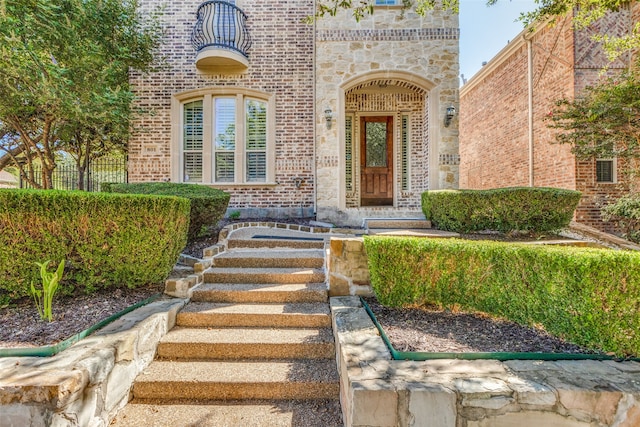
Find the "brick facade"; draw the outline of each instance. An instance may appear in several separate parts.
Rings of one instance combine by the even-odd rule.
[[[138,130],[130,142],[129,157],[129,176],[131,181],[157,181],[172,180],[172,162],[179,162],[179,153],[171,151],[171,96],[190,90],[212,87],[246,88],[258,90],[274,95],[276,108],[275,149],[275,182],[268,185],[215,185],[231,193],[230,210],[247,210],[247,216],[311,215],[314,202],[314,143],[313,126],[314,122],[313,27],[304,23],[303,19],[313,13],[313,2],[309,0],[244,1],[239,5],[249,17],[247,24],[253,44],[249,51],[250,65],[246,73],[230,75],[212,75],[198,73],[194,64],[195,54],[190,41],[196,11],[201,2],[184,0],[167,3],[161,0],[144,0],[143,5],[150,10],[165,4],[162,20],[167,33],[161,54],[166,58],[165,68],[148,76],[132,75],[131,80],[138,98],[138,106],[151,110],[153,115],[143,117],[135,126]],[[295,184],[295,179],[303,179],[299,189]]]
[[[368,216],[392,217],[419,214],[420,193],[429,188],[456,187],[458,177],[457,117],[449,127],[442,125],[445,106],[458,106],[458,23],[456,14],[434,11],[423,18],[408,10],[401,20],[399,8],[376,8],[374,15],[356,23],[347,11],[310,25],[302,21],[315,12],[313,0],[236,0],[236,4],[246,15],[252,45],[248,52],[248,68],[243,72],[211,74],[195,68],[196,53],[189,41],[200,1],[183,0],[167,3],[160,0],[142,0],[146,12],[164,5],[162,19],[166,35],[160,55],[166,59],[163,68],[148,75],[132,74],[131,79],[137,98],[137,106],[152,113],[138,119],[129,147],[130,181],[181,181],[180,104],[188,101],[191,93],[233,93],[245,91],[265,94],[275,112],[272,133],[273,179],[263,183],[202,183],[221,188],[231,193],[229,212],[237,210],[246,217],[310,216],[317,213],[318,219],[351,225]],[[410,115],[410,190],[404,191],[399,172],[394,177],[394,206],[360,208],[357,190],[348,195],[345,184],[346,156],[344,151],[345,121],[348,114],[377,113],[395,116],[394,163],[401,167],[398,124],[404,114]],[[356,100],[364,93],[378,97],[380,109],[372,109],[370,101]],[[332,127],[327,128],[324,110],[332,109]]]
[[[559,99],[573,99],[587,86],[597,82],[607,61],[601,48],[590,38],[593,33],[604,28],[611,34],[625,34],[630,24],[629,10],[622,10],[604,18],[588,30],[574,31],[570,17],[558,19],[554,25],[541,25],[533,32],[525,31],[506,47],[460,90],[460,188],[483,189],[516,186],[538,186],[573,189],[583,192],[583,198],[576,212],[576,220],[604,230],[608,228],[600,219],[599,209],[603,202],[619,196],[625,187],[622,174],[618,173],[618,184],[596,184],[595,161],[580,161],[571,153],[570,146],[553,143],[557,130],[549,128],[549,115]],[[628,57],[609,66],[609,73],[617,73],[628,65]],[[625,166],[618,163],[618,171]]]

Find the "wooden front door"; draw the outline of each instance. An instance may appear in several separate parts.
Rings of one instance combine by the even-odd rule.
[[[361,143],[360,148],[361,182],[361,206],[386,206],[393,205],[393,116],[368,116],[361,117],[360,126]]]

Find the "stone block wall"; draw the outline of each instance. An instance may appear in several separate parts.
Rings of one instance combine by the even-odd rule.
[[[636,379],[640,371],[640,363],[634,362],[561,360],[557,361],[527,360],[475,360],[435,359],[423,361],[393,360],[377,329],[356,297],[331,297],[332,320],[336,340],[338,368],[340,373],[340,398],[346,427],[401,427],[420,426],[443,427],[494,427],[537,426],[572,427],[634,427],[640,425],[640,387]]]
[[[363,239],[354,237],[355,238],[331,238],[328,265],[329,296],[348,296],[348,295],[369,296],[373,294],[370,286],[370,278]]]
[[[576,220],[604,230],[611,228],[600,220],[599,209],[603,202],[617,198],[626,188],[619,164],[619,185],[595,183],[595,161],[578,161],[570,150],[570,146],[554,144],[557,130],[549,128],[549,118],[557,100],[574,98],[587,86],[599,81],[601,69],[607,62],[602,49],[591,38],[594,32],[605,28],[611,34],[624,34],[631,22],[629,10],[623,9],[604,18],[588,30],[574,31],[570,16],[559,20],[553,25],[541,25],[532,33],[524,32],[514,40],[461,89],[460,106],[460,184],[461,188],[481,189],[528,185],[573,189],[583,192],[583,198],[576,212]],[[628,63],[628,58],[609,65],[609,74],[619,73]],[[532,111],[529,107],[529,93],[532,89]],[[529,55],[531,55],[532,73],[529,77]],[[533,143],[533,157],[529,154]]]
[[[6,357],[0,359],[0,426],[65,427],[106,426],[116,414],[129,400],[131,388],[135,378],[153,361],[159,340],[174,326],[176,314],[187,301],[183,299],[166,299],[148,304],[125,315],[90,336],[52,357]]]

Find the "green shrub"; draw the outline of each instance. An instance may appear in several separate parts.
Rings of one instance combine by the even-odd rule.
[[[210,226],[215,226],[225,213],[230,199],[230,195],[220,190],[200,185],[176,183],[136,183],[124,184],[110,183],[102,187],[102,191],[121,193],[168,195],[182,197],[189,199],[191,207],[190,223],[188,234],[188,240],[192,241],[199,236],[202,230]]]
[[[404,238],[364,237],[373,290],[381,303],[392,306],[436,304],[448,308],[458,307],[471,311],[479,311],[506,318],[524,325],[542,325],[548,332],[583,346],[601,349],[621,355],[640,355],[640,254],[635,252],[504,243],[500,242]]]
[[[127,286],[131,288],[150,283],[161,283],[168,275],[185,245],[189,211],[189,201],[175,197],[164,197],[57,191],[0,189],[0,284],[0,303],[29,295],[30,283],[40,281],[39,270],[32,268],[34,260],[66,260],[65,276],[60,289],[64,294],[76,288],[90,292],[98,288]]]
[[[566,227],[569,223],[581,196],[580,192],[562,189],[517,187],[488,190],[445,190],[427,191],[422,194],[422,208],[425,215],[438,229],[465,233],[474,231],[491,230],[503,232],[517,231],[538,232],[554,231]]]
[[[622,197],[613,203],[603,207],[601,211],[602,217],[604,221],[614,223],[615,228],[622,232],[623,237],[636,243],[640,243],[640,194],[632,194]]]

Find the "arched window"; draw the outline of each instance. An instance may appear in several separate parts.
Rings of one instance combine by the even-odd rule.
[[[220,184],[225,185],[274,183],[273,116],[272,97],[260,92],[248,90],[230,90],[226,88],[211,88],[213,89],[192,91],[174,96],[173,110],[178,109],[179,123],[174,122],[173,147],[179,151],[180,163],[172,167],[174,179],[183,182]]]

